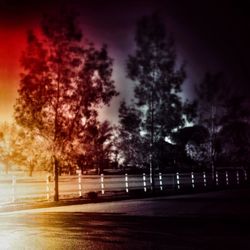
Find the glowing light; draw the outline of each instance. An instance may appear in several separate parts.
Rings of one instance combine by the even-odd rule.
[[[165,142],[169,143],[170,144],[174,144],[174,143],[171,139],[170,137],[165,137]]]

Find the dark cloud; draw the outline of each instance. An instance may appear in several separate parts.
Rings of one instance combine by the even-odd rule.
[[[250,56],[250,18],[248,4],[241,1],[186,1],[180,4],[177,0],[176,5],[172,6],[172,12],[181,27],[183,32],[190,36],[187,40],[190,39],[194,43],[186,49],[194,53],[186,53],[190,55],[186,58],[191,61],[195,58],[203,65],[203,70],[214,68],[213,70],[221,70],[225,72],[232,84],[239,92],[245,93],[249,90],[250,68],[249,60]],[[185,37],[182,42],[185,47]],[[203,47],[203,50],[198,49]],[[210,66],[214,64],[214,67]]]

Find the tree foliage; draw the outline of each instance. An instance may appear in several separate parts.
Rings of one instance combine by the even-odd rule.
[[[244,166],[246,168],[248,167],[250,160],[249,156],[250,154],[250,106],[250,102],[248,96],[240,96],[234,95],[227,99],[226,106],[226,110],[224,115],[222,119],[222,127],[218,135],[220,142],[220,155],[221,153],[220,161],[222,165],[228,165],[236,167],[240,167]]]
[[[208,128],[211,134],[216,131],[214,130],[218,130],[218,126],[220,126],[221,120],[223,116],[225,111],[225,107],[227,100],[230,95],[230,89],[226,81],[224,76],[222,72],[214,73],[207,72],[202,80],[199,85],[196,86],[197,101],[198,111],[198,122]],[[227,89],[227,94],[225,94],[225,89]]]
[[[1,136],[0,143],[0,149],[1,161],[4,166],[4,169],[6,173],[10,170],[16,169],[27,171],[31,177],[33,170],[44,170],[51,171],[51,163],[46,152],[47,147],[46,142],[42,137],[32,134],[32,132],[21,127],[11,124],[5,123],[0,125],[0,132]]]
[[[13,163],[13,150],[14,138],[16,134],[16,127],[7,123],[3,123],[1,124],[0,125],[0,161],[3,166],[3,169],[5,173],[8,173]]]
[[[165,26],[158,16],[155,14],[148,17],[144,17],[138,22],[135,39],[136,45],[136,50],[133,56],[130,55],[128,60],[127,67],[128,77],[136,82],[134,92],[137,106],[142,108],[144,111],[143,123],[144,129],[151,138],[153,144],[155,142],[160,138],[164,138],[170,134],[174,128],[184,125],[184,120],[182,115],[183,107],[181,99],[179,95],[181,91],[181,86],[186,76],[183,64],[180,68],[177,68],[176,52],[174,42],[172,37],[166,33]]]

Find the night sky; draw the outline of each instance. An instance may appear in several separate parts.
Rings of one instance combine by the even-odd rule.
[[[79,20],[84,36],[99,46],[103,43],[108,44],[110,55],[114,60],[114,78],[116,82],[117,89],[120,93],[120,97],[114,99],[110,108],[102,112],[102,117],[116,121],[118,105],[122,97],[130,100],[133,85],[126,77],[125,67],[127,55],[133,53],[134,45],[133,39],[137,20],[142,16],[151,14],[157,11],[166,23],[166,29],[174,34],[179,62],[186,61],[188,75],[183,88],[183,97],[193,98],[193,85],[199,82],[206,71],[216,72],[223,71],[227,77],[227,79],[237,92],[247,94],[249,88],[250,70],[249,60],[250,56],[250,20],[247,5],[239,2],[223,1],[219,3],[211,1],[116,1],[107,0],[77,1],[34,1],[8,0],[0,2],[0,122],[11,119],[13,112],[13,106],[17,94],[16,90],[19,82],[19,74],[21,70],[19,64],[20,53],[25,49],[26,31],[32,28],[36,29],[43,13],[59,10],[63,4],[75,7],[79,14]]]

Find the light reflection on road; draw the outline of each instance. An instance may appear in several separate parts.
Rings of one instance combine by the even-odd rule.
[[[242,190],[216,192],[183,196],[161,197],[149,199],[131,200],[116,202],[58,207],[15,212],[0,213],[0,249],[39,249],[89,249],[93,250],[106,249],[183,249],[187,250],[196,249],[250,249],[250,234],[248,228],[250,221],[250,193],[248,189]],[[241,225],[240,231],[237,225]]]

